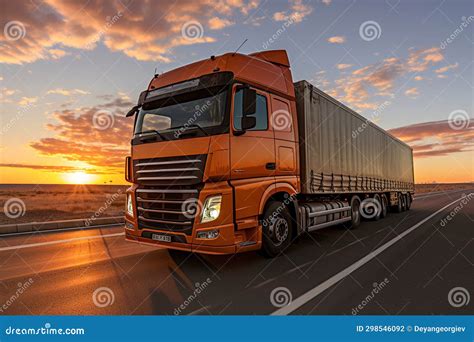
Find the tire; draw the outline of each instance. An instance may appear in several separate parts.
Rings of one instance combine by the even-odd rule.
[[[387,216],[388,212],[388,200],[385,194],[382,194],[381,197],[381,204],[382,208],[381,213],[381,218],[385,218]]]
[[[406,195],[406,210],[410,210],[412,202],[411,195],[412,194],[408,193]]]
[[[292,219],[287,207],[279,202],[270,202],[264,213],[262,231],[262,249],[261,251],[264,256],[271,258],[275,257],[281,253],[290,246],[292,239]]]
[[[401,198],[400,196],[401,200],[402,204],[401,203],[402,207],[402,211],[406,211],[407,209],[406,195],[405,194],[401,194]]]
[[[382,207],[382,201],[380,195],[376,194],[375,194],[373,198],[374,202],[376,202],[376,207],[377,213],[373,219],[374,221],[378,221],[382,216],[381,217]]]
[[[357,196],[353,196],[350,203],[351,209],[351,221],[348,221],[342,224],[347,229],[353,229],[360,225],[361,221],[360,206],[361,201],[359,197]]]
[[[394,206],[394,211],[397,213],[401,213],[403,211],[402,198],[403,195],[399,193],[397,197],[398,197],[397,205]]]

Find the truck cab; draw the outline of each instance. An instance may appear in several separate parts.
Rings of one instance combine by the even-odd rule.
[[[266,253],[273,256],[287,246],[297,233],[297,195],[300,191],[298,140],[295,93],[286,51],[267,51],[248,55],[230,53],[210,58],[155,76],[127,116],[134,117],[134,130],[131,142],[131,156],[126,159],[126,180],[133,184],[127,191],[125,223],[126,240],[150,244],[168,248],[212,254],[226,254],[261,249],[264,241]],[[275,203],[283,207],[275,217],[264,217],[270,206],[274,206],[272,212],[279,208]]]

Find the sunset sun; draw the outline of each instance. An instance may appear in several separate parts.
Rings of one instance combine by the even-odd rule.
[[[85,173],[87,172],[80,171],[76,171],[78,172],[69,173],[65,175],[65,176],[67,183],[72,184],[86,184],[90,182],[92,177],[90,176],[92,175]]]

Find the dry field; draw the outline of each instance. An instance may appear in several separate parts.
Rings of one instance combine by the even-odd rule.
[[[456,190],[470,190],[474,189],[474,183],[441,183],[439,184],[416,184],[415,187],[415,193],[419,194],[431,192],[445,191]]]
[[[101,212],[100,217],[115,216],[119,216],[123,214],[125,202],[125,191],[128,186],[100,185],[9,185],[5,184],[0,186],[0,204],[2,207],[2,215],[0,215],[0,225],[4,224],[30,222],[41,222],[48,221],[87,218],[93,215],[97,212]],[[11,216],[20,216],[16,218]]]

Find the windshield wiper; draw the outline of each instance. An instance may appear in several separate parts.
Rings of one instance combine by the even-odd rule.
[[[148,131],[143,131],[138,133],[140,140],[143,141],[147,140],[151,137],[155,135],[157,135],[163,140],[167,140],[165,141],[169,140],[163,136],[161,133],[156,130],[146,130]],[[144,135],[146,136],[141,136]]]
[[[193,124],[185,125],[174,127],[173,128],[173,129],[178,130],[182,128],[184,128],[184,130],[188,130],[186,129],[193,127],[197,128],[201,131],[207,136],[209,136],[209,134],[199,125],[195,123]]]

